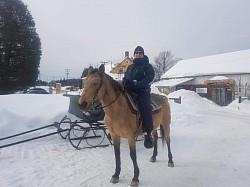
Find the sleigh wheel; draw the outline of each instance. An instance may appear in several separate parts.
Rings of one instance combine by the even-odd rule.
[[[69,141],[74,148],[78,149],[82,149],[86,147],[87,146],[86,141],[86,136],[88,133],[88,129],[85,129],[87,128],[80,126],[82,125],[74,124],[73,124],[70,129],[68,135],[68,137]]]
[[[86,142],[89,146],[93,147],[97,147],[97,146],[101,145],[104,140],[105,136],[104,129],[100,128],[90,127],[90,129],[87,134],[86,137]]]
[[[90,126],[85,127],[78,124],[73,124],[70,129],[68,135],[69,140],[72,146],[77,149],[90,148],[94,147],[101,146],[102,142],[104,141],[105,135],[104,129],[97,127]]]
[[[59,128],[63,130],[66,129],[70,129],[71,123],[71,119],[67,117],[64,117],[59,124]],[[62,138],[65,139],[69,136],[68,135],[69,131],[64,131],[59,133]]]

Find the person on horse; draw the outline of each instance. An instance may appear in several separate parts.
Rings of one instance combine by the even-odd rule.
[[[155,72],[152,66],[149,62],[149,61],[148,57],[144,54],[144,50],[141,46],[137,46],[134,51],[134,55],[133,64],[129,65],[123,79],[123,83],[124,87],[128,92],[132,92],[136,94],[136,99],[138,102],[138,107],[141,114],[143,126],[144,142],[144,146],[148,149],[153,147],[153,143],[152,140],[151,133],[153,126],[151,110],[150,103],[150,96],[151,88],[150,86],[153,81],[155,76]]]

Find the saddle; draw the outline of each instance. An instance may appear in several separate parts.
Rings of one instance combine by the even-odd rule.
[[[132,113],[136,114],[140,113],[138,106],[138,104],[136,100],[136,94],[132,92],[129,92],[125,91],[125,95],[131,111]],[[150,103],[152,114],[158,113],[161,109],[162,108],[161,104],[157,102],[155,98],[151,95],[150,99]]]

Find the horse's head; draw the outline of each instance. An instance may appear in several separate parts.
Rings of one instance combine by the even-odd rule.
[[[103,77],[105,73],[105,68],[103,64],[97,69],[89,68],[89,70],[88,74],[84,80],[83,81],[83,91],[79,100],[78,103],[81,110],[86,112],[90,110],[94,107],[95,107],[96,102],[101,98],[104,93],[103,82]]]

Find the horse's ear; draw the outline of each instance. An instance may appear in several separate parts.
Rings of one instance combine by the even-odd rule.
[[[94,69],[91,65],[88,69],[88,74]]]
[[[105,68],[104,64],[101,64],[99,68],[99,72],[102,76],[105,72]]]

